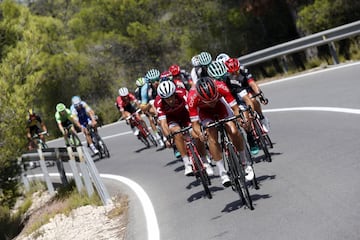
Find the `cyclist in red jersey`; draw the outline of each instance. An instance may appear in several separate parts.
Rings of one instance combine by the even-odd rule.
[[[159,120],[165,136],[169,136],[173,132],[180,130],[180,129],[188,126],[191,124],[188,110],[187,101],[187,91],[183,88],[176,88],[175,84],[171,81],[164,81],[160,83],[157,89],[158,96],[155,99],[155,105]],[[181,155],[185,168],[185,175],[189,176],[193,173],[192,166],[188,155],[187,154],[185,143],[182,135],[179,134],[174,137],[175,144]],[[205,146],[201,141],[196,141],[195,143],[203,161],[208,175],[212,175],[214,174],[205,153]],[[167,147],[171,147],[171,144],[167,139],[166,144]],[[194,136],[195,139],[199,139],[200,137]]]
[[[181,67],[175,64],[174,64],[169,67],[169,71],[170,71],[173,77],[173,81],[177,87],[187,88],[185,89],[188,90],[189,90],[193,84],[192,81],[190,74],[188,73],[184,70],[180,68]]]
[[[205,136],[202,132],[200,122],[205,126],[211,122],[239,114],[239,107],[225,83],[213,79],[209,77],[201,77],[196,83],[195,87],[190,90],[188,96],[189,113],[192,124],[193,130],[196,136],[199,136],[201,141],[207,140],[209,145],[209,149],[212,156],[217,165],[223,186],[228,187],[232,184],[231,183],[224,166],[224,162],[222,158],[222,153],[220,145],[218,141],[218,133],[216,128],[207,128]],[[244,141],[234,122],[226,122],[227,128],[229,136],[239,153],[242,160],[245,160],[246,167],[247,179],[250,180],[254,177],[252,166],[246,156],[244,149]]]
[[[119,95],[116,100],[115,104],[124,119],[125,119],[130,116],[131,116],[131,114],[135,113],[138,108],[140,107],[138,102],[134,95],[131,93],[129,93],[128,89],[125,87],[123,87],[119,89]],[[137,136],[139,134],[139,130],[130,124],[131,129],[133,133]],[[144,127],[146,124],[138,113],[136,113],[136,118],[144,123]]]

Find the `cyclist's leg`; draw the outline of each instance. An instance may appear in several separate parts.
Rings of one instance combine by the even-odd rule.
[[[192,168],[192,164],[189,158],[184,140],[182,134],[178,134],[174,136],[174,140],[176,147],[180,153],[182,159],[184,164],[184,174],[187,176],[191,175],[193,172]],[[181,129],[181,128],[178,123],[173,122],[169,122],[169,129],[172,133]]]

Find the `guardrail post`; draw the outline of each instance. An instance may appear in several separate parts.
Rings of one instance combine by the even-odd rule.
[[[89,198],[90,197],[94,194],[94,190],[89,174],[87,167],[86,167],[84,158],[83,151],[81,146],[76,147],[79,159],[79,164],[81,171],[82,175],[85,185]]]
[[[47,169],[45,161],[45,157],[44,156],[41,148],[38,148],[37,150],[39,155],[40,161],[39,159],[41,170],[42,168],[43,175],[49,192],[52,196],[55,192],[55,191],[52,183]]]
[[[77,169],[75,158],[73,151],[71,146],[69,146],[68,145],[67,150],[69,157],[69,164],[71,169],[73,173],[73,175],[78,192],[81,193],[81,192],[83,188],[83,184],[80,177],[79,173]]]
[[[60,157],[59,149],[57,148],[55,148],[56,162],[57,168],[60,175],[60,178],[63,185],[66,186],[68,185],[68,182],[64,168],[63,162],[62,161]]]
[[[282,68],[284,73],[287,74],[288,72],[288,68],[287,59],[286,55],[285,55],[281,57],[280,60]]]
[[[101,180],[100,176],[98,172],[95,164],[92,158],[88,152],[89,151],[84,150],[83,151],[88,168],[96,188],[99,195],[104,205],[109,205],[113,204],[109,194],[105,186]]]
[[[29,181],[27,177],[27,174],[25,173],[24,164],[22,163],[22,159],[20,156],[18,159],[18,164],[20,165],[21,169],[21,179],[24,185],[25,190],[26,192],[30,191],[30,185]]]
[[[335,46],[334,42],[332,42],[328,44],[330,53],[331,53],[334,64],[339,64],[339,60],[337,55]]]

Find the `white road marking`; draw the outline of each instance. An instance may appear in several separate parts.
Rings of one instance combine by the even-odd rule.
[[[109,174],[100,174],[100,177],[118,181],[122,183],[127,185],[131,189],[132,189],[137,196],[142,205],[146,221],[148,237],[148,240],[160,240],[160,232],[157,219],[153,205],[149,197],[146,193],[141,186],[132,180],[121,176]],[[43,174],[37,174],[33,175],[26,176],[30,178],[43,177]],[[52,177],[60,177],[60,173],[48,173]],[[72,173],[66,173],[67,176],[72,176]]]
[[[345,108],[331,107],[293,107],[291,108],[286,108],[268,109],[262,111],[265,112],[274,112],[293,111],[319,111],[334,112],[347,113],[356,114],[360,114],[360,109]]]

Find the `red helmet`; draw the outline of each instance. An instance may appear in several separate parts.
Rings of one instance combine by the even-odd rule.
[[[240,68],[240,64],[238,59],[236,58],[229,58],[226,62],[225,60],[225,64],[227,68],[227,70],[229,73],[233,73],[237,72]]]
[[[209,77],[201,77],[196,83],[196,89],[197,93],[200,98],[201,99],[206,102],[210,102],[216,100],[218,96],[218,92],[217,87],[214,81],[214,80]]]
[[[169,71],[171,72],[173,76],[176,76],[180,74],[180,67],[177,65],[175,64],[169,67]]]
[[[161,73],[160,78],[160,82],[167,81],[171,81],[173,77],[172,73],[169,71],[165,71]]]

